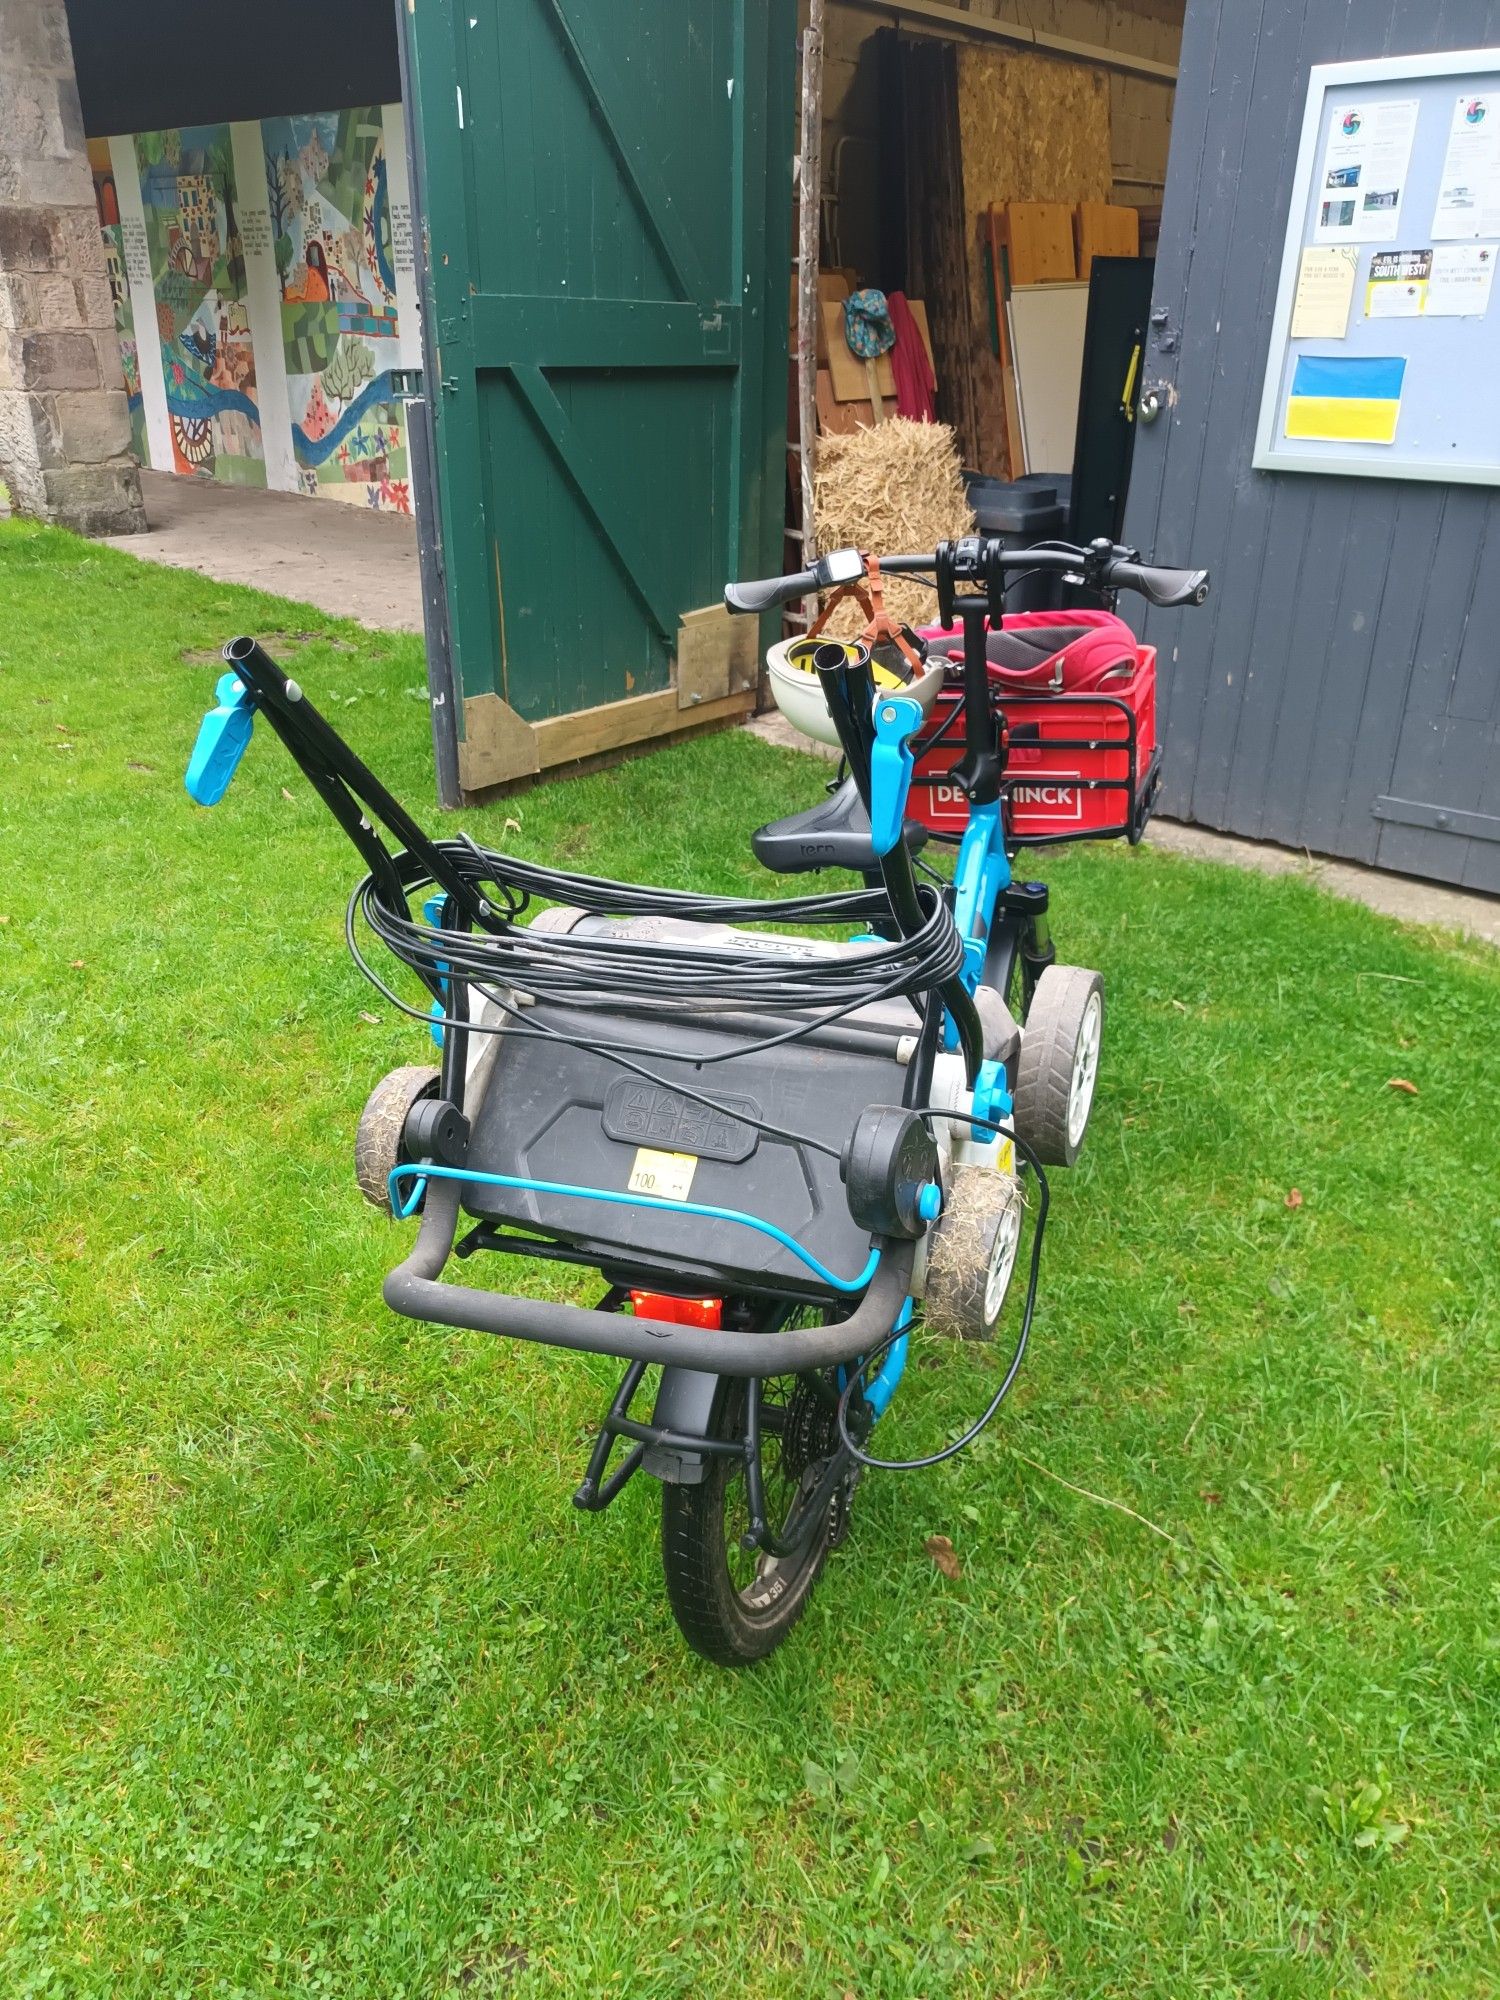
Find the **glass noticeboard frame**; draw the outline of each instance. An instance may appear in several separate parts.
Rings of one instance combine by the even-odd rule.
[[[1491,286],[1500,254],[1500,47],[1318,65],[1310,73],[1252,464],[1257,469],[1500,486],[1500,286]]]

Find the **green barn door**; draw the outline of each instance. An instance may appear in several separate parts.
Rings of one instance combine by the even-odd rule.
[[[406,0],[409,70],[426,211],[432,400],[463,785],[469,791],[749,707],[757,664],[753,621],[730,621],[718,608],[726,579],[781,568],[795,6],[785,0]]]

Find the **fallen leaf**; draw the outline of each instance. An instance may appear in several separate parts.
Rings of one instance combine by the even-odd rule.
[[[1393,1077],[1387,1080],[1386,1088],[1415,1097],[1419,1094],[1418,1087],[1411,1080],[1401,1077]]]
[[[1292,1187],[1284,1198],[1284,1206],[1290,1210],[1300,1209],[1304,1203],[1304,1197],[1298,1188]]]
[[[9,914],[0,914],[0,926],[8,925],[11,920]]]
[[[369,1025],[381,1025],[380,1018],[372,1013],[362,1010],[360,1010],[358,1019],[362,1022]]]
[[[148,763],[135,760],[127,760],[127,769],[136,773],[150,774],[154,772],[156,767]]]
[[[80,958],[70,961],[71,969],[85,969],[86,960]]]
[[[931,1559],[945,1577],[954,1582],[962,1578],[962,1568],[951,1541],[947,1536],[935,1534],[926,1538],[924,1546]]]
[[[1174,997],[1170,1003],[1172,1007],[1181,1013],[1186,1014],[1188,1011],[1187,1005]]]
[[[1199,1491],[1199,1498],[1205,1505],[1212,1506],[1220,1505],[1222,1501],[1222,1496],[1218,1491],[1207,1489]]]
[[[288,802],[295,803],[295,796],[291,790],[284,786],[280,788],[281,790],[281,796]]]

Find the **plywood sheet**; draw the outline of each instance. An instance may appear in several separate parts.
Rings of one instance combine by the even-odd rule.
[[[1070,472],[1075,449],[1089,287],[1085,282],[1013,288],[1008,305],[1009,326],[1028,471]]]
[[[824,366],[817,371],[817,403],[820,434],[845,434],[874,422],[873,406],[867,399],[841,402],[834,395],[831,371]]]
[[[983,249],[988,239],[988,208],[991,203],[1106,201],[1112,186],[1110,86],[1104,71],[1027,51],[964,44],[958,48],[958,102],[971,297],[972,369],[980,466],[985,470],[1004,471],[1008,461],[1004,387],[1000,364],[990,349]]]
[[[1084,281],[1090,276],[1094,256],[1137,256],[1140,251],[1139,216],[1135,208],[1095,202],[1079,202],[1074,213],[1077,249],[1077,276]]]

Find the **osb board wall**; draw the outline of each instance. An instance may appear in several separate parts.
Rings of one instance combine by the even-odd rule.
[[[971,13],[1007,19],[1023,18],[1035,30],[1064,35],[1172,65],[1179,60],[1186,0],[1028,0],[1023,10],[1012,0],[968,0]],[[1139,206],[1159,202],[1164,184],[1171,125],[1173,85],[1121,72],[1109,75],[1112,163],[1115,184],[1112,201]]]
[[[1005,419],[1000,368],[990,343],[991,306],[987,295],[983,249],[988,205],[1014,200],[1107,200],[1112,186],[1109,80],[1103,71],[1040,54],[965,44],[958,48],[958,107],[968,239],[974,349],[973,372],[982,468],[1002,471],[1005,460]]]

